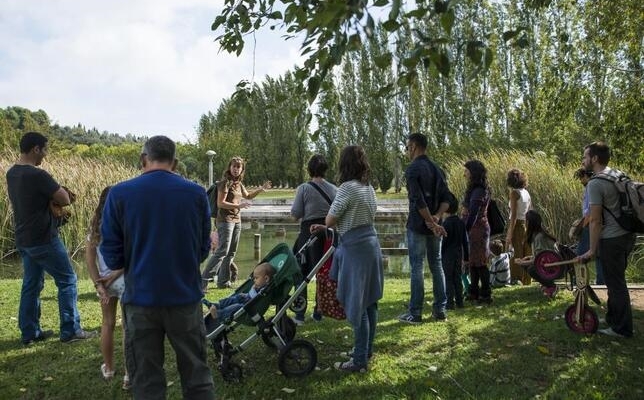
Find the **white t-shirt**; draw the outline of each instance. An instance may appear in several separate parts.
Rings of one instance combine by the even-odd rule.
[[[517,199],[517,205],[516,216],[517,220],[521,220],[525,221],[527,212],[531,206],[531,198],[529,192],[524,188],[519,189],[514,189],[519,195],[519,199]],[[509,208],[511,208],[511,202],[508,203]]]

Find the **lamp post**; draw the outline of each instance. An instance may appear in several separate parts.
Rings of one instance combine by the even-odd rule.
[[[209,158],[209,187],[213,185],[214,181],[213,180],[213,159],[216,154],[216,152],[212,150],[207,150],[206,154]]]

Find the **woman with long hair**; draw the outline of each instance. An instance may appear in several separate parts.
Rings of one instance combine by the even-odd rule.
[[[337,282],[337,298],[344,308],[347,318],[353,329],[354,335],[354,348],[347,355],[351,357],[348,361],[335,363],[335,368],[347,372],[366,372],[368,363],[373,353],[373,345],[378,317],[378,300],[383,296],[384,273],[380,247],[375,228],[376,198],[374,189],[369,183],[370,168],[364,148],[356,145],[344,147],[341,153],[339,163],[339,187],[335,198],[325,219],[325,225],[311,225],[311,233],[328,228],[335,227],[340,235],[340,241],[334,255],[333,264],[330,274]]]
[[[492,194],[487,179],[487,170],[480,160],[470,160],[465,163],[464,175],[467,181],[466,191],[463,205],[464,209],[463,216],[469,239],[469,269],[471,281],[469,288],[468,299],[483,304],[488,304],[492,302],[489,272],[487,265],[490,254],[489,246],[490,228],[487,217],[487,208]]]
[[[202,287],[204,291],[207,289],[208,281],[212,273],[217,273],[217,288],[228,288],[232,287],[230,268],[236,254],[241,233],[241,209],[250,207],[250,202],[244,201],[252,199],[271,187],[271,182],[267,181],[253,192],[248,192],[243,184],[243,180],[245,173],[245,161],[240,157],[236,156],[231,158],[227,167],[217,185],[217,209],[216,223],[219,243],[216,250],[207,263],[202,275]]]
[[[527,190],[528,180],[526,174],[522,171],[518,169],[512,169],[508,171],[506,182],[510,189],[509,196],[509,208],[510,212],[505,242],[506,249],[513,249],[515,258],[522,258],[531,255],[530,245],[526,241],[526,212],[532,208],[531,197]],[[521,283],[528,286],[531,282],[530,276],[525,269],[515,263],[513,258],[510,263],[510,271],[512,281]]]
[[[112,379],[115,373],[114,356],[114,333],[118,302],[124,291],[125,286],[123,274],[123,269],[111,271],[105,263],[99,249],[101,239],[100,228],[103,210],[111,185],[103,189],[100,195],[98,205],[95,210],[92,218],[85,251],[85,257],[89,275],[93,282],[101,305],[102,321],[100,338],[101,342],[100,346],[103,359],[103,363],[100,368],[103,378],[107,380]],[[129,378],[125,370],[123,381],[124,390],[129,388]]]

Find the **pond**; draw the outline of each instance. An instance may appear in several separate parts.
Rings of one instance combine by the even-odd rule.
[[[245,222],[242,226],[242,232],[239,246],[235,261],[240,270],[239,275],[242,280],[249,276],[258,261],[255,257],[255,234],[261,235],[261,245],[260,258],[265,255],[278,244],[283,242],[292,247],[299,232],[299,225],[295,223],[288,223],[274,222],[269,223]],[[376,229],[378,233],[382,247],[390,249],[397,248],[406,248],[405,228],[404,222],[396,221],[376,223]],[[409,269],[407,256],[391,255],[385,257],[385,272],[390,276],[399,276],[408,273]],[[21,260],[18,256],[13,258],[5,259],[0,267],[0,279],[21,278],[22,274]],[[79,279],[89,279],[84,259],[81,255],[72,260],[74,266]]]

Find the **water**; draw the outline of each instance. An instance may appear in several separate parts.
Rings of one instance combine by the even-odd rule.
[[[261,234],[261,246],[260,259],[264,256],[279,243],[286,243],[292,247],[298,235],[299,227],[297,223],[270,223],[260,224],[243,223],[241,236],[235,262],[239,268],[239,279],[244,280],[250,275],[253,269],[258,262],[254,257],[255,234]],[[376,227],[382,246],[387,248],[406,247],[404,231],[404,225],[397,222],[390,223],[377,223]],[[408,275],[409,269],[407,256],[387,256],[385,273],[390,276]],[[4,259],[0,271],[0,279],[20,278],[22,274],[22,267],[20,257]],[[76,257],[72,262],[79,279],[89,279],[85,262],[83,257]],[[200,268],[203,270],[204,265]]]

